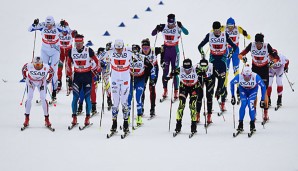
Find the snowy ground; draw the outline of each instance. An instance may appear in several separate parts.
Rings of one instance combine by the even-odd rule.
[[[285,1],[239,1],[235,0],[225,1],[190,0],[180,1],[176,0],[164,1],[164,6],[157,5],[160,1],[130,0],[120,1],[115,0],[105,1],[51,1],[43,2],[35,0],[23,1],[10,0],[2,3],[0,7],[0,20],[2,24],[1,39],[2,54],[0,58],[0,78],[8,81],[0,83],[0,101],[2,112],[0,116],[0,170],[7,171],[29,170],[33,171],[42,170],[154,170],[262,170],[288,171],[298,170],[297,125],[297,93],[291,91],[284,77],[284,85],[283,107],[277,112],[270,108],[270,121],[264,130],[261,124],[261,111],[258,107],[257,133],[249,139],[246,134],[236,138],[232,138],[233,126],[232,104],[227,104],[228,111],[225,115],[225,123],[222,117],[213,116],[213,124],[206,134],[202,123],[198,127],[198,134],[191,139],[187,139],[190,128],[190,120],[189,111],[186,107],[183,123],[182,134],[173,139],[172,135],[175,125],[175,114],[179,103],[173,105],[171,129],[168,133],[169,111],[170,104],[168,100],[162,104],[157,103],[157,118],[151,121],[144,120],[145,125],[131,134],[127,139],[121,140],[119,135],[106,140],[106,135],[109,131],[111,124],[111,113],[105,110],[101,129],[99,125],[99,115],[92,118],[93,126],[87,130],[81,131],[77,129],[68,132],[67,127],[71,121],[71,96],[66,98],[64,90],[59,94],[57,107],[51,107],[50,111],[52,124],[57,130],[53,133],[43,127],[42,109],[40,105],[33,104],[29,129],[23,132],[19,131],[24,119],[24,107],[19,105],[24,91],[24,84],[18,83],[21,76],[21,67],[27,62],[31,61],[34,34],[26,31],[28,27],[36,17],[43,21],[47,15],[53,15],[57,22],[62,18],[67,20],[72,28],[84,34],[87,40],[92,40],[95,44],[94,49],[118,38],[123,38],[126,44],[139,43],[148,36],[153,44],[155,38],[150,35],[156,24],[165,23],[167,14],[175,13],[177,18],[190,32],[189,36],[183,36],[183,41],[185,56],[199,62],[197,46],[211,28],[212,22],[218,20],[224,24],[231,15],[253,38],[256,33],[261,32],[265,34],[265,40],[284,54],[290,59],[289,79],[293,82],[298,82],[295,72],[297,72],[296,44],[298,37],[295,30],[298,26],[297,20],[298,14],[296,9],[298,2],[289,0]],[[39,32],[37,36],[35,53],[39,55],[41,40]],[[157,85],[157,97],[161,96],[162,86],[160,81]],[[248,115],[245,119],[244,130],[249,131]],[[101,37],[106,30],[111,33],[112,37]],[[275,85],[272,97],[273,105],[276,101]],[[128,26],[124,28],[116,27],[123,21]],[[163,41],[160,34],[157,38],[158,47]],[[149,112],[149,101],[145,102],[145,111]],[[98,110],[100,110],[101,98],[98,94]],[[214,112],[220,110],[214,100]],[[136,14],[140,16],[139,20],[130,19]],[[236,120],[238,120],[238,106],[235,107]],[[153,12],[144,12],[149,5]],[[79,122],[83,123],[84,117],[80,115]],[[239,46],[243,49],[243,38]],[[119,116],[118,123],[123,123]]]

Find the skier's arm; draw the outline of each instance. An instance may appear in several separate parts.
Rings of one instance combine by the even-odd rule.
[[[50,66],[49,65],[48,78],[46,80],[47,82],[51,82],[52,79],[54,75],[54,71],[52,67]]]
[[[237,84],[239,81],[239,74],[235,76],[230,82],[230,87],[231,95],[234,96],[235,96],[235,86],[234,88],[235,84]]]
[[[89,48],[89,55],[94,61],[96,65],[93,71],[91,71],[95,73],[93,74],[97,74],[97,72],[100,72],[100,68],[99,61],[93,50],[94,49]]]
[[[241,34],[249,40],[251,37],[247,32],[248,31],[244,30],[241,26],[238,26],[238,30],[240,34]]]
[[[44,27],[44,23],[40,23],[35,26],[34,24],[33,24],[29,26],[28,30],[29,32],[36,31],[37,30],[42,31]]]
[[[279,58],[279,57],[276,52],[273,51],[273,49],[269,43],[267,45],[268,52],[270,56],[270,61],[271,59],[274,63],[277,62],[278,62]]]
[[[236,44],[234,44],[232,40],[227,33],[225,33],[226,35],[226,39],[228,44],[232,46],[233,50],[231,51],[235,52],[237,49],[238,48]]]
[[[151,35],[153,36],[157,35],[157,33],[162,31],[164,29],[165,25],[166,24],[161,24],[157,25],[155,29],[152,31]]]
[[[181,27],[181,31],[186,35],[190,34],[189,33],[188,30],[184,27],[180,21],[177,21],[177,24],[180,29]]]
[[[66,67],[67,73],[72,73],[72,64],[73,60],[71,56],[72,56],[71,53],[73,51],[69,50],[67,61],[67,63]],[[67,76],[71,77],[71,75],[69,75]]]
[[[252,44],[251,42],[238,56],[238,57],[241,61],[243,57],[244,56],[249,52],[250,52]]]
[[[209,33],[208,33],[201,43],[198,45],[198,49],[201,54],[204,53],[203,50],[203,46],[209,42]]]
[[[28,78],[27,77],[27,71],[28,71],[27,67],[28,63],[27,63],[23,66],[22,70],[22,74],[24,79]]]
[[[266,91],[266,87],[262,79],[259,75],[256,76],[256,80],[257,84],[261,87],[261,96],[262,94],[261,99],[261,100],[265,100]]]

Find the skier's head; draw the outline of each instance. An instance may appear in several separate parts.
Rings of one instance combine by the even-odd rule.
[[[192,68],[192,63],[191,59],[188,58],[184,60],[183,63],[183,67],[186,74],[189,74],[191,72]]]
[[[213,30],[215,36],[220,36],[221,32],[221,23],[219,21],[215,21],[215,23],[214,21],[212,26]]]
[[[43,62],[40,56],[35,56],[33,60],[33,65],[36,70],[38,70],[42,69],[43,66]]]
[[[124,43],[123,40],[119,39],[117,39],[116,41],[115,39],[114,46],[114,47],[117,53],[120,54],[122,53],[124,47]]]
[[[228,19],[226,25],[229,31],[232,31],[234,29],[235,25],[235,20],[231,17],[229,18]]]
[[[53,16],[47,16],[45,22],[45,26],[46,24],[47,29],[51,29],[55,24],[55,22]]]
[[[206,72],[208,68],[208,61],[205,59],[201,59],[199,63],[199,69],[204,72]]]
[[[167,22],[168,22],[168,26],[170,29],[174,27],[176,23],[175,16],[175,14],[170,14],[166,17],[168,17]]]
[[[135,44],[133,44],[132,47],[132,51],[135,53],[139,53],[141,48],[140,47],[139,45]]]
[[[147,39],[143,39],[141,43],[142,49],[142,51],[145,52],[143,53],[147,55],[150,51],[150,42],[149,38],[145,38]]]
[[[242,71],[241,74],[246,82],[249,81],[250,81],[252,75],[252,71],[251,67],[247,64],[248,65],[244,66]]]
[[[258,50],[259,50],[263,47],[264,39],[264,35],[261,33],[257,33],[255,36],[255,43]]]
[[[66,36],[68,33],[67,29],[64,27],[63,26],[62,31],[63,36]]]
[[[77,48],[78,50],[83,48],[84,44],[84,36],[80,34],[77,34],[75,37],[74,41],[75,41],[76,50]]]

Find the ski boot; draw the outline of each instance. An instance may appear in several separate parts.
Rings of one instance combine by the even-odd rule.
[[[272,97],[268,96],[268,105],[270,108],[271,104],[271,98]]]
[[[178,120],[177,118],[176,122],[177,120],[176,125],[175,132],[178,133],[181,131],[182,124],[182,120]]]
[[[60,92],[62,85],[62,81],[60,80],[58,80],[57,93]]]
[[[25,128],[26,127],[29,126],[29,114],[25,114],[25,120],[23,124]]]
[[[73,119],[71,123],[72,125],[76,125],[77,123],[77,115],[76,114],[72,114],[72,117]]]
[[[117,130],[117,118],[113,118],[112,121],[112,123],[113,121],[112,126],[110,130],[112,132],[116,132]]]
[[[174,90],[174,100],[176,100],[180,97],[179,96],[178,90]]]
[[[83,107],[83,103],[79,103],[79,106],[77,111],[77,115],[83,114],[82,113]]]
[[[250,131],[252,132],[256,131],[255,126],[255,121],[250,121]]]
[[[110,111],[113,105],[112,103],[111,96],[109,96],[107,97],[108,111]]]
[[[199,111],[196,115],[196,123],[199,123],[200,121],[200,115]]]
[[[142,115],[138,115],[136,120],[137,126],[141,126],[142,124]]]
[[[236,130],[241,132],[244,131],[243,126],[243,120],[239,120],[238,128]]]
[[[207,124],[209,124],[213,123],[211,117],[212,114],[210,113],[208,113],[207,118]]]
[[[191,124],[191,133],[196,133],[197,131],[197,123],[196,125],[197,122],[196,121],[192,121]]]
[[[56,93],[57,95],[57,90],[53,90],[52,95],[52,102],[55,102],[57,100]]]
[[[277,106],[282,106],[282,95],[278,95]]]
[[[90,125],[90,115],[86,115],[84,125],[86,126]]]
[[[269,120],[268,111],[268,109],[264,109],[264,114],[263,119],[265,122]]]
[[[124,133],[128,133],[129,131],[129,127],[128,129],[129,124],[128,123],[128,119],[124,119],[123,127],[123,131]]]
[[[155,115],[155,108],[151,108],[150,111],[150,117],[154,117]]]
[[[162,95],[163,98],[166,98],[167,96],[168,91],[167,88],[164,88],[164,91]]]
[[[220,106],[221,110],[222,111],[226,111],[225,104],[225,102],[221,102]]]
[[[45,116],[45,126],[47,127],[51,127],[51,124],[49,120],[49,115]]]
[[[96,103],[92,103],[92,108],[91,112],[93,115],[97,113],[96,107]]]

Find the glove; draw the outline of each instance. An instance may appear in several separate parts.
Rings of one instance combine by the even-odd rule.
[[[149,83],[149,85],[154,86],[155,86],[156,82],[155,84],[155,79],[151,79]]]
[[[260,108],[264,108],[265,107],[265,103],[264,100],[261,100],[260,103]]]
[[[74,30],[71,32],[72,38],[76,37],[77,33],[78,34],[77,30]]]
[[[51,81],[52,80],[46,80],[46,82],[48,85]]]
[[[234,52],[235,51],[231,50],[228,55],[229,60],[232,56]]]
[[[274,63],[273,61],[269,61],[268,63],[268,67],[271,68],[273,68],[271,67],[275,64]]]
[[[236,103],[236,101],[235,96],[232,96],[231,103],[233,105],[237,104]]]
[[[245,55],[242,59],[245,64],[247,61],[247,57]]]
[[[60,23],[61,26],[64,27],[66,26],[66,24],[65,20],[61,20]]]
[[[106,51],[110,50],[111,48],[111,46],[112,42],[108,42],[106,45]]]
[[[177,24],[179,28],[182,28],[182,23],[179,21],[177,21]]]
[[[201,55],[201,56],[204,60],[205,57],[205,54],[202,48],[200,49],[199,50],[199,51]]]
[[[161,25],[157,25],[155,29],[159,32],[163,31],[162,30],[162,29]]]
[[[164,69],[165,67],[165,62],[162,62],[161,64],[161,68]]]
[[[132,48],[133,53],[139,53],[140,51],[140,46],[135,44],[134,45],[133,43]]]
[[[102,60],[103,61],[100,61],[101,68],[105,69],[107,65],[107,63],[106,62]]]
[[[97,51],[97,55],[102,54],[100,53],[104,52],[105,48],[101,47],[99,47]]]
[[[244,30],[243,29],[243,34],[246,38],[248,36],[247,32]]]
[[[284,70],[285,73],[288,73],[288,67],[285,67]]]
[[[34,20],[33,25],[36,26],[39,24],[39,19],[38,18]]]
[[[67,76],[66,78],[66,82],[67,82],[69,87],[72,87],[72,80],[70,76]]]

